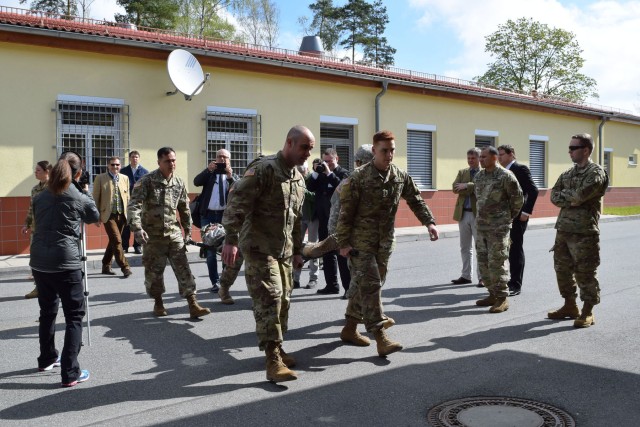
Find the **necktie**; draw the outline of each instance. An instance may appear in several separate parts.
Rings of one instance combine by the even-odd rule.
[[[225,203],[225,196],[224,185],[223,181],[224,177],[223,175],[219,175],[219,180],[218,184],[219,192],[219,197],[220,207],[224,209]]]

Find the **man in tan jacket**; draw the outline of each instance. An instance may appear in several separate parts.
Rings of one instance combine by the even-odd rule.
[[[122,164],[118,156],[113,156],[108,161],[108,172],[99,175],[94,179],[93,196],[100,213],[100,220],[104,225],[109,241],[102,262],[102,274],[115,275],[111,267],[112,260],[114,256],[125,278],[129,277],[132,273],[123,252],[121,238],[122,231],[127,222],[126,213],[130,197],[129,190],[129,180],[127,176],[119,173]],[[99,223],[95,224],[99,227]]]
[[[475,223],[476,211],[476,197],[474,193],[474,185],[473,180],[475,173],[479,171],[479,162],[480,150],[477,148],[472,148],[467,151],[467,162],[470,167],[459,170],[453,185],[453,192],[458,195],[454,212],[453,219],[458,221],[459,228],[460,246],[462,262],[462,270],[460,278],[450,281],[455,284],[467,284],[472,283],[473,251],[473,243],[476,238],[476,227]],[[483,281],[478,269],[478,287],[483,287]]]

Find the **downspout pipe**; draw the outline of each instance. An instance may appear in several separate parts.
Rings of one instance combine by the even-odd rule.
[[[380,100],[384,95],[387,91],[388,85],[388,81],[383,79],[382,84],[382,90],[376,95],[375,102],[375,132],[378,132],[380,129]]]
[[[604,143],[603,138],[603,129],[606,122],[609,118],[605,116],[603,116],[601,120],[601,122],[598,129],[598,142],[599,140],[598,149],[598,165],[603,166]]]

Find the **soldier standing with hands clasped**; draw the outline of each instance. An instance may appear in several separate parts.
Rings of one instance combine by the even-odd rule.
[[[606,172],[601,167],[590,160],[590,156],[593,150],[593,142],[590,134],[579,134],[571,137],[569,145],[569,154],[575,166],[561,174],[551,192],[551,202],[561,208],[555,227],[557,232],[553,248],[554,256],[554,267],[561,296],[565,299],[565,304],[560,309],[548,313],[549,319],[575,319],[574,328],[585,328],[595,324],[592,310],[600,301],[600,287],[595,273],[600,263],[599,248],[599,230],[598,225],[602,199],[608,186],[608,178]],[[576,303],[576,287],[580,288],[580,296],[584,303],[581,313]]]
[[[283,149],[275,155],[260,157],[248,166],[244,175],[232,188],[223,218],[226,235],[222,256],[226,265],[233,265],[238,255],[238,245],[245,260],[245,274],[248,290],[253,302],[253,309],[260,349],[266,352],[266,379],[274,382],[297,380],[297,374],[288,368],[295,366],[295,360],[282,349],[283,335],[288,329],[288,314],[293,283],[292,268],[302,268],[301,248],[302,244],[301,227],[302,208],[305,191],[304,178],[296,168],[307,160],[315,144],[315,136],[304,126],[295,126],[289,130]]]
[[[376,340],[378,354],[382,357],[402,349],[402,344],[389,340],[384,329],[389,325],[383,311],[381,299],[381,289],[386,277],[389,259],[395,245],[394,232],[394,224],[400,198],[405,199],[408,205],[421,223],[427,227],[432,241],[438,240],[438,232],[433,215],[421,196],[419,190],[409,175],[392,164],[395,150],[395,136],[389,131],[380,131],[373,136],[373,160],[355,171],[344,181],[340,195],[341,208],[336,231],[336,237],[342,256],[350,257],[352,280],[356,288],[350,297],[345,316],[347,321],[341,333],[341,340],[358,345],[368,346],[368,341],[358,333],[356,329],[359,322],[364,322],[367,331],[373,334]]]
[[[191,318],[198,318],[210,313],[209,309],[201,307],[196,300],[196,285],[187,260],[186,251],[186,242],[190,240],[192,222],[188,204],[187,189],[183,180],[175,175],[176,163],[176,152],[170,147],[162,147],[157,153],[159,168],[141,178],[135,185],[128,208],[128,218],[130,227],[137,241],[146,245],[143,252],[142,261],[145,268],[145,285],[147,292],[155,301],[153,313],[156,316],[168,316],[163,304],[162,295],[165,291],[163,274],[168,260],[177,278],[180,294],[187,299]],[[179,212],[180,216],[179,221],[175,212]],[[184,230],[184,238],[182,237],[181,226]]]
[[[497,165],[498,151],[495,147],[490,146],[482,149],[480,157],[480,164],[483,170],[477,173],[474,180],[477,205],[476,227],[477,231],[476,248],[478,264],[485,286],[489,292],[489,296],[475,302],[479,306],[491,306],[490,313],[500,313],[506,311],[509,307],[507,299],[509,294],[508,283],[509,275],[505,265],[509,255],[509,234],[513,219],[518,215],[523,204],[523,196],[522,191],[514,174]]]

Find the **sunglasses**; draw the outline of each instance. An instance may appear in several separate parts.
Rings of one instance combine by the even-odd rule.
[[[113,163],[109,165],[114,166],[120,166],[120,164],[119,163],[115,164]]]
[[[579,149],[586,148],[585,146],[570,146],[568,147],[570,151],[574,151]]]

